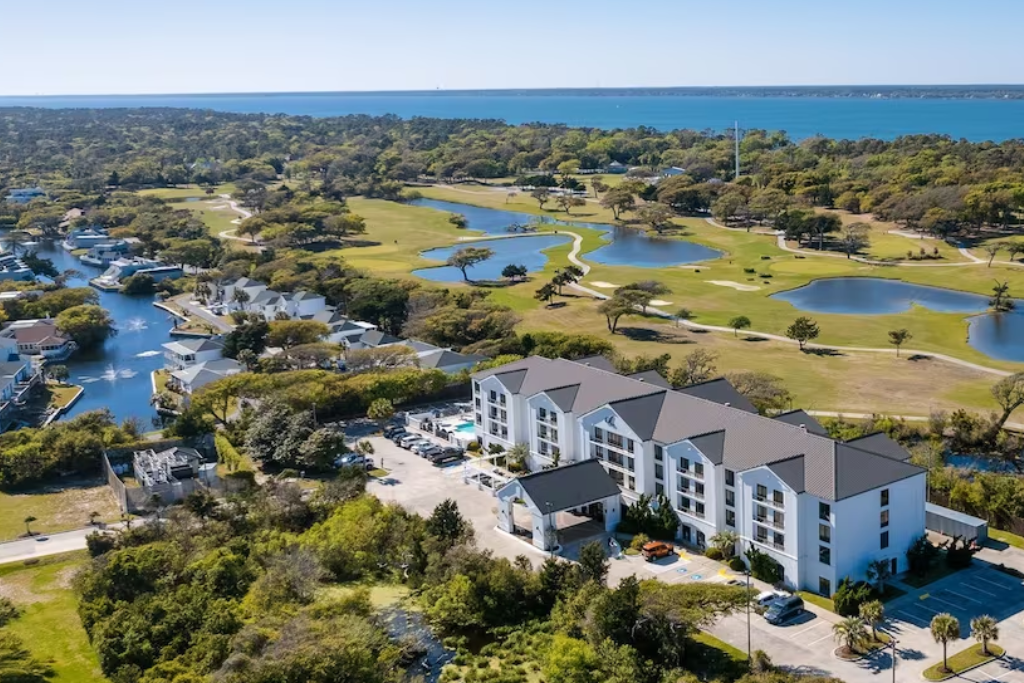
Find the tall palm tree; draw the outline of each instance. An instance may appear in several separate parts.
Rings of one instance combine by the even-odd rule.
[[[879,600],[873,600],[861,604],[859,608],[859,616],[870,625],[872,638],[873,640],[877,641],[877,625],[883,621],[885,617],[885,612],[883,603]]]
[[[935,641],[942,644],[943,650],[943,670],[948,671],[947,647],[949,642],[959,639],[960,635],[960,626],[959,622],[955,617],[948,613],[941,613],[932,618],[930,625],[930,631]]]
[[[832,629],[834,638],[851,652],[856,652],[858,647],[867,640],[866,625],[864,620],[859,617],[848,617],[833,625]]]
[[[988,615],[981,615],[971,620],[970,624],[972,637],[977,641],[982,643],[982,650],[984,655],[990,655],[988,644],[991,641],[998,641],[999,635],[999,631],[997,623],[994,618]]]

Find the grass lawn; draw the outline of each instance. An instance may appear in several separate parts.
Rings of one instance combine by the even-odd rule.
[[[370,602],[377,609],[393,606],[405,600],[410,594],[410,589],[403,585],[382,584],[364,585],[339,585],[323,587],[317,594],[318,601],[326,601],[346,596],[361,588],[367,588],[370,593]]]
[[[887,646],[892,641],[888,634],[878,631],[873,637],[869,632],[867,635],[867,641],[852,650],[843,645],[838,648],[838,655],[841,659],[848,660],[857,660],[871,653]]]
[[[704,631],[698,631],[692,635],[693,645],[687,649],[686,660],[686,668],[698,674],[700,680],[733,680],[747,672],[747,654],[741,650],[720,640],[714,636]]]
[[[230,209],[222,199],[204,200],[193,202],[183,201],[171,203],[171,207],[177,210],[192,210],[206,224],[211,235],[218,237],[221,232],[237,229],[238,225],[231,222],[241,217],[238,213]],[[235,240],[225,240],[228,246],[236,246],[244,244]]]
[[[56,675],[50,680],[54,683],[97,683],[108,680],[101,673],[97,658],[89,643],[77,613],[77,602],[69,583],[78,568],[88,561],[87,555],[82,552],[45,558],[33,565],[19,564],[0,566],[0,595],[8,595],[21,609],[23,614],[7,627],[12,633],[20,638],[36,658],[51,661]]]
[[[206,188],[195,185],[191,185],[183,187],[160,188],[154,189],[141,190],[137,193],[143,196],[152,196],[171,201],[195,197],[206,199],[214,197],[221,194],[229,194],[235,191],[235,187],[233,183],[226,183],[215,187],[214,186],[212,195],[206,193]]]
[[[48,405],[52,408],[62,408],[68,405],[81,389],[78,385],[60,384],[53,382],[47,382],[45,385],[45,390],[48,396]]]
[[[804,601],[815,605],[830,612],[835,613],[835,609],[833,600],[808,591],[797,591],[797,593]]]
[[[993,529],[990,528],[988,532],[989,538],[995,541],[1001,542],[1017,548],[1024,549],[1024,537],[1005,531]]]
[[[924,679],[932,681],[941,681],[972,668],[1002,656],[1006,650],[993,643],[988,644],[990,655],[983,654],[982,645],[979,643],[947,658],[949,669],[945,669],[941,661],[930,667],[923,672]]]
[[[57,487],[19,492],[0,492],[0,541],[11,540],[25,533],[24,519],[30,516],[38,518],[30,525],[33,532],[50,533],[85,527],[89,521],[89,514],[94,511],[100,513],[99,519],[103,521],[113,521],[119,518],[120,513],[112,493],[106,483],[99,480],[92,480],[84,482],[67,483],[63,489]]]

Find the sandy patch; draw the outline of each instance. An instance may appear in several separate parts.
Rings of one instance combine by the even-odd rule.
[[[712,266],[704,265],[680,265],[676,267],[683,269],[698,270],[710,269]]]
[[[619,285],[614,284],[603,281],[593,281],[588,283],[590,285],[594,287],[606,289],[614,289],[619,287]]]
[[[672,302],[658,299],[650,300],[650,305],[659,306],[667,306],[672,305]]]
[[[60,570],[55,577],[55,585],[61,589],[68,589],[72,587],[74,579],[80,571],[81,567],[77,565],[73,565]]]
[[[732,288],[741,291],[756,291],[761,289],[761,286],[747,285],[731,281],[722,281],[716,280],[714,281],[705,281],[711,284]]]

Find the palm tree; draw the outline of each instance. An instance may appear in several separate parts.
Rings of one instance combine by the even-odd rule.
[[[877,632],[877,625],[883,621],[885,616],[884,604],[879,600],[873,600],[861,604],[859,608],[859,616],[870,625],[872,638],[874,641],[878,641]]]
[[[974,639],[982,644],[982,653],[987,656],[991,654],[988,648],[989,641],[997,641],[999,637],[999,631],[997,623],[994,618],[988,615],[982,615],[971,620],[970,624],[971,628],[971,634]]]
[[[735,544],[739,541],[740,537],[735,531],[728,530],[724,530],[715,534],[709,539],[712,546],[718,549],[727,557],[732,555],[735,550]]]
[[[38,521],[36,517],[29,515],[24,519],[24,523],[26,528],[26,532],[28,536],[34,535],[30,528],[31,523]]]
[[[850,652],[856,652],[859,646],[863,644],[867,639],[866,626],[865,621],[859,617],[848,617],[833,625],[832,629],[834,638],[839,642]]]
[[[959,622],[955,617],[948,613],[941,613],[933,617],[930,624],[930,631],[935,641],[942,644],[943,652],[943,671],[949,672],[947,654],[947,647],[949,642],[959,639],[960,635],[960,626]]]
[[[885,560],[875,560],[869,563],[866,573],[869,581],[873,581],[876,585],[876,590],[880,595],[884,594],[887,580],[892,576],[890,561]]]

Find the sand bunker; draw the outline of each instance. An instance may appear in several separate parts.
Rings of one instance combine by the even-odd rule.
[[[658,299],[650,300],[650,305],[659,306],[665,306],[672,305],[672,302]]]
[[[748,285],[739,283],[732,281],[717,281],[707,281],[708,283],[720,286],[729,287],[741,291],[756,291],[761,289],[761,286]]]
[[[614,289],[619,287],[619,285],[614,284],[602,281],[593,281],[587,283],[594,287],[608,289]]]
[[[708,265],[679,265],[678,268],[684,269],[697,270],[709,269],[712,267]]]

